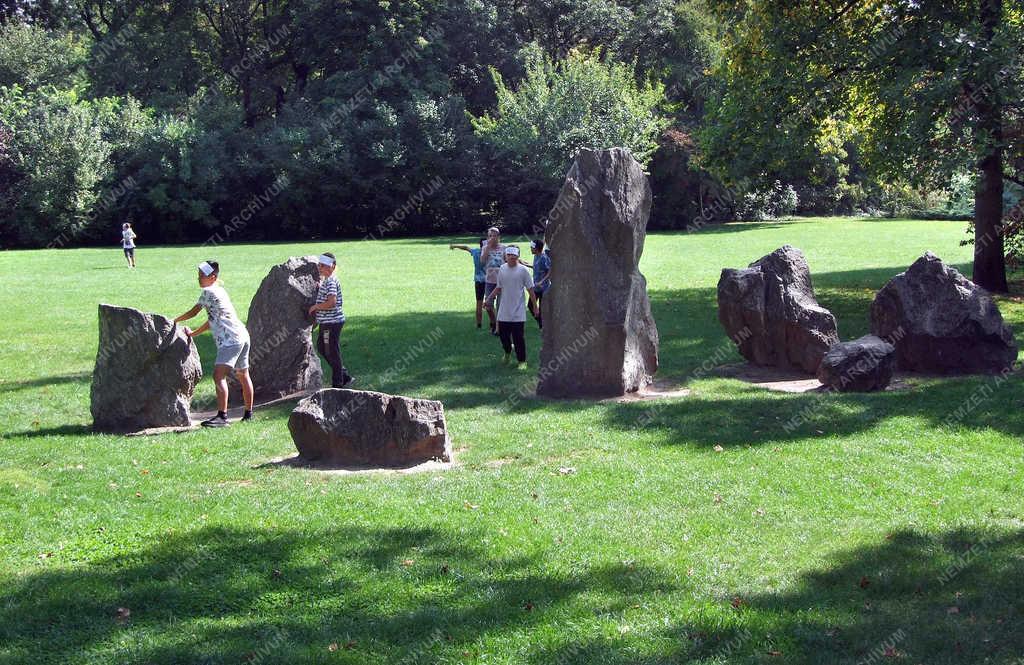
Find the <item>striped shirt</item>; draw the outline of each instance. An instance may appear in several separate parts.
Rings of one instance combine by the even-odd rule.
[[[316,304],[320,304],[326,302],[332,295],[336,297],[336,303],[334,307],[330,309],[320,310],[315,311],[316,319],[319,324],[326,324],[345,323],[345,318],[342,309],[343,300],[339,282],[336,277],[332,276],[322,279],[319,285],[316,298]]]

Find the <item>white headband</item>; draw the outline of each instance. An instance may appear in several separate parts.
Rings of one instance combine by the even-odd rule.
[[[508,255],[519,256],[520,252],[519,248],[515,246],[508,246],[505,250],[505,254]]]
[[[198,265],[198,269],[202,272],[204,276],[209,276],[214,273],[214,269],[210,263],[204,261]]]
[[[320,264],[327,266],[331,266],[335,265],[336,261],[332,258],[323,254],[320,255],[318,260]]]

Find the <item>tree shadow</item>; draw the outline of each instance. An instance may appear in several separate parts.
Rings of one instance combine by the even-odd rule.
[[[167,536],[128,557],[116,556],[82,567],[30,573],[8,582],[0,593],[0,662],[95,662],[101,656],[118,663],[198,663],[243,662],[261,653],[266,662],[310,662],[337,648],[353,650],[363,662],[428,662],[437,652],[455,656],[460,648],[491,632],[528,628],[571,605],[582,611],[599,599],[603,608],[620,611],[646,595],[675,591],[665,572],[635,565],[592,565],[575,572],[550,573],[536,557],[492,558],[477,538],[439,528],[373,528],[359,526],[313,532],[307,530],[203,528],[189,533]]]
[[[654,655],[641,655],[624,640],[590,638],[536,653],[530,663],[590,663],[599,654],[601,663],[645,665],[672,662],[728,663],[783,663],[799,665],[863,665],[889,662],[942,664],[983,663],[1016,665],[1024,652],[1024,578],[1019,574],[1024,535],[1020,531],[998,535],[968,530],[951,530],[936,535],[902,531],[888,535],[883,542],[842,551],[821,568],[804,573],[792,587],[780,592],[738,588],[732,597],[717,601],[732,620],[713,612],[694,612],[696,620],[674,624],[658,636],[677,647]]]

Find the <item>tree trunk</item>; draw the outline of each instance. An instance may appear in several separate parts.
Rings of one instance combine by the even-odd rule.
[[[1002,225],[1003,202],[1002,149],[997,147],[982,160],[980,176],[975,195],[975,233],[973,279],[975,283],[992,292],[1004,292],[1008,290],[1005,267]]]
[[[1004,292],[1008,290],[1005,267],[1002,227],[1003,201],[1003,150],[1001,93],[996,69],[988,62],[983,68],[985,81],[979,89],[985,91],[977,105],[979,119],[975,131],[983,156],[979,162],[979,180],[975,193],[975,232],[973,282],[992,292]],[[980,0],[980,14],[984,41],[978,45],[987,58],[995,30],[1002,18],[1002,0]]]

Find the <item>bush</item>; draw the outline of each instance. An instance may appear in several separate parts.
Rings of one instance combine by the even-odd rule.
[[[799,198],[796,191],[792,185],[783,185],[781,181],[777,180],[770,187],[750,190],[742,193],[738,197],[736,213],[739,219],[753,221],[761,221],[783,217],[793,214],[799,205]]]
[[[7,128],[6,180],[16,180],[19,186],[8,195],[11,214],[0,222],[0,243],[6,246],[64,246],[94,235],[130,187],[115,182],[112,155],[129,151],[147,122],[137,103],[130,98],[105,98],[89,101],[80,100],[75,92],[46,90],[26,92],[17,86],[0,88],[0,124]]]
[[[494,189],[507,220],[514,225],[535,220],[547,212],[576,153],[582,148],[627,147],[639,162],[646,166],[658,146],[658,136],[668,123],[659,110],[664,101],[664,87],[658,84],[637,85],[633,67],[609,61],[603,62],[596,52],[571,52],[567,58],[557,62],[534,51],[528,52],[526,75],[516,90],[509,89],[498,71],[491,69],[497,96],[497,114],[470,118],[475,131],[489,149],[494,172],[508,174],[508,181],[497,183]],[[513,213],[513,204],[529,203]]]

